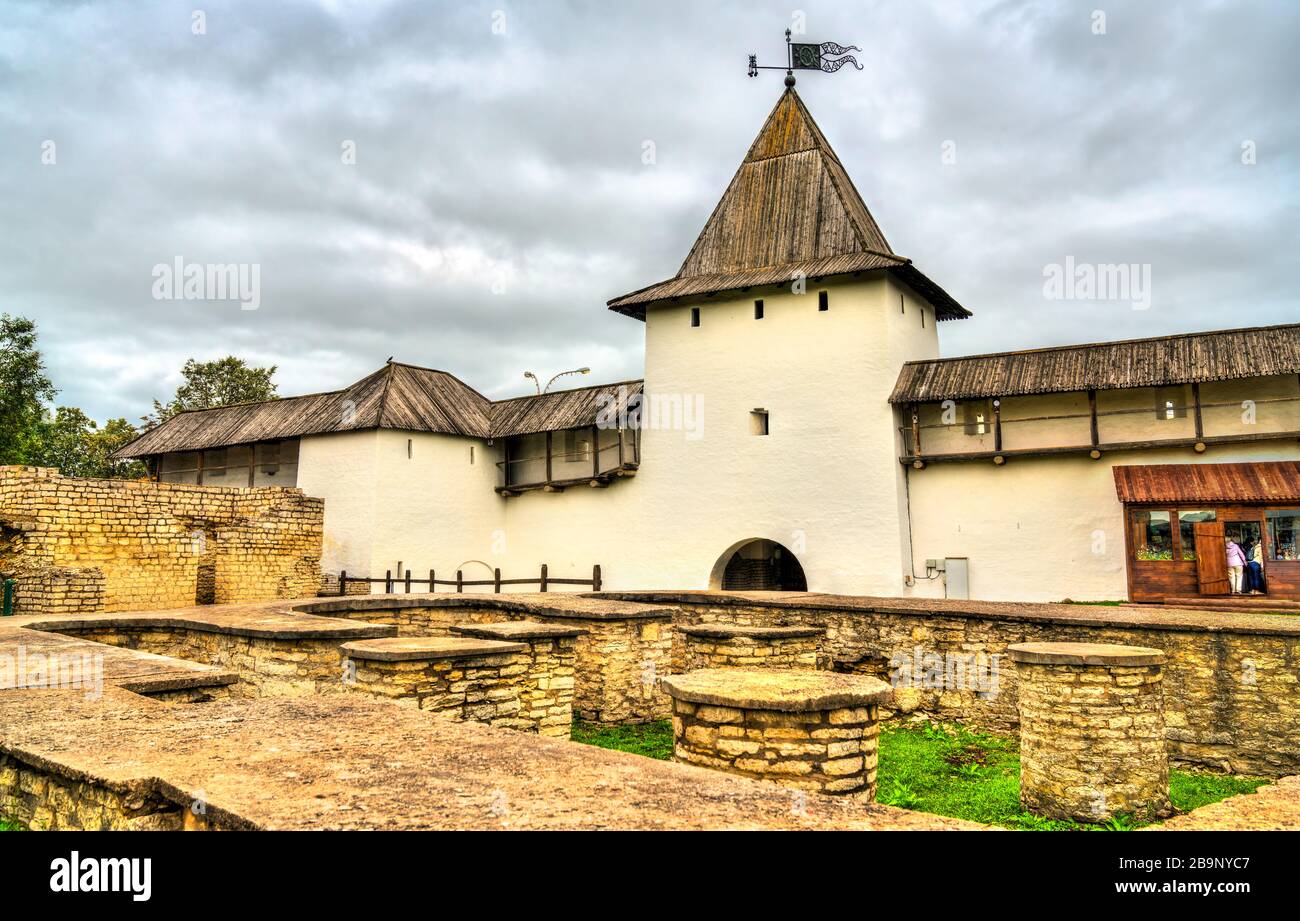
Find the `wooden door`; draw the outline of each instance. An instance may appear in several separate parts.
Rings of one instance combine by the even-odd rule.
[[[1202,595],[1222,595],[1229,594],[1231,589],[1228,576],[1223,523],[1218,521],[1194,522],[1195,544],[1199,590]]]

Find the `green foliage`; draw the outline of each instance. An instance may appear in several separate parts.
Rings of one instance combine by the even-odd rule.
[[[53,418],[46,418],[41,422],[38,441],[27,461],[35,465],[59,468],[65,476],[103,478],[138,478],[146,474],[144,464],[132,461],[124,462],[111,460],[112,453],[136,437],[138,431],[123,418],[109,420],[102,429],[79,409],[72,407],[59,407]]]
[[[187,360],[182,370],[184,381],[177,389],[172,399],[166,403],[155,400],[153,412],[142,419],[145,430],[152,429],[178,412],[277,399],[277,386],[272,379],[278,367],[254,367],[233,355],[203,363],[192,359]]]
[[[57,391],[45,373],[44,361],[36,345],[36,325],[28,319],[7,314],[0,314],[0,465],[25,464],[39,439],[45,403],[53,399]]]
[[[571,739],[576,742],[643,755],[660,760],[670,760],[673,752],[673,734],[671,721],[661,721],[643,724],[608,726],[578,721],[573,724]]]
[[[0,831],[20,831],[27,830],[24,825],[14,820],[0,817]]]

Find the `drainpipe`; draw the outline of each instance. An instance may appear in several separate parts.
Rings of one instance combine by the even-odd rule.
[[[16,584],[15,579],[5,579],[3,582],[3,616],[12,616],[14,612],[14,599]]]

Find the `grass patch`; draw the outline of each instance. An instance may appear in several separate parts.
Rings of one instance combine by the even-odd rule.
[[[877,802],[904,808],[1022,830],[1127,830],[1142,825],[1122,816],[1101,825],[1045,819],[1025,812],[1019,801],[1019,756],[1017,740],[974,732],[961,727],[926,724],[915,726],[881,726]],[[1175,809],[1180,813],[1242,793],[1251,792],[1268,781],[1261,779],[1171,770],[1170,795]]]
[[[7,818],[0,817],[0,831],[21,831],[26,830],[25,826],[21,823]]]
[[[975,732],[959,726],[930,724],[906,725],[883,724],[880,734],[877,802],[897,807],[1021,830],[1127,830],[1141,825],[1121,816],[1103,825],[1044,819],[1025,812],[1019,801],[1019,752],[1017,739]],[[607,726],[576,721],[571,737],[574,741],[670,761],[674,744],[670,720],[644,724]],[[1175,771],[1170,775],[1170,798],[1180,814],[1237,794],[1252,792],[1267,779]]]
[[[673,734],[671,721],[665,720],[645,724],[608,726],[594,723],[575,722],[571,734],[573,741],[604,748],[628,752],[660,760],[670,760],[673,752]]]

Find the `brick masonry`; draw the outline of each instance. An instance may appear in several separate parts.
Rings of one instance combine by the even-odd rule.
[[[323,500],[305,496],[300,490],[280,487],[237,489],[132,481],[67,478],[47,468],[0,467],[0,576],[17,580],[17,614],[56,615],[184,607],[209,598],[219,604],[306,597],[318,592],[323,532]]]

